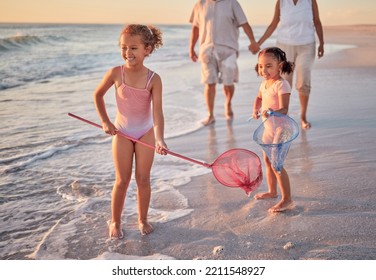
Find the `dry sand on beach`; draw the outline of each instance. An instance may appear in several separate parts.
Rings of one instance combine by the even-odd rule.
[[[246,196],[242,190],[224,187],[218,183],[212,174],[197,177],[187,185],[179,187],[179,191],[188,199],[189,207],[195,210],[189,215],[167,223],[155,224],[155,233],[145,237],[128,236],[118,252],[130,255],[152,255],[157,253],[179,259],[280,259],[284,260],[297,259],[376,259],[376,209],[375,170],[376,164],[374,139],[376,135],[375,90],[376,81],[375,26],[341,26],[324,28],[325,42],[354,45],[354,47],[326,55],[315,63],[313,74],[313,86],[308,115],[313,127],[301,133],[291,146],[285,165],[290,177],[295,208],[284,213],[269,214],[267,209],[276,203],[279,199],[257,200]],[[253,131],[260,123],[255,120],[250,123],[246,121],[250,114],[253,99],[260,81],[251,71],[253,65],[245,65],[240,62],[240,71],[248,73],[242,75],[235,94],[234,105],[235,119],[230,123],[219,116],[215,124],[185,136],[169,139],[169,148],[190,157],[211,161],[230,148],[244,148],[254,151],[261,157],[261,149],[252,140]],[[299,107],[296,92],[292,93],[290,116],[299,120]],[[216,114],[223,114],[223,95],[219,88],[216,99]],[[266,190],[265,178],[258,192]]]

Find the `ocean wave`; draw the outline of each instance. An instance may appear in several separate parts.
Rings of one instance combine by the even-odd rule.
[[[0,173],[7,174],[11,173],[16,172],[25,168],[38,161],[45,160],[50,158],[56,155],[71,149],[78,147],[82,145],[96,144],[100,144],[104,141],[108,141],[107,139],[103,140],[102,138],[85,137],[85,138],[78,140],[67,141],[58,146],[51,146],[35,151],[27,152],[19,154],[6,158],[1,159],[0,162],[1,165],[5,165],[4,167],[0,167]]]
[[[25,35],[16,35],[9,37],[0,39],[0,52],[2,52],[20,49],[24,47],[32,46],[37,45],[43,43],[50,43],[58,41],[59,42],[67,40],[63,37],[59,36],[47,36]]]
[[[17,35],[11,37],[0,39],[0,51],[8,51],[10,50],[22,48],[24,46],[28,46],[37,44],[42,42],[41,38],[37,36],[27,35]]]
[[[14,159],[7,159],[10,161],[14,161],[14,160],[26,158],[27,159],[20,162],[16,162],[15,164],[9,165],[2,169],[1,172],[5,174],[18,171],[25,168],[30,165],[40,160],[42,160],[50,158],[56,154],[63,151],[66,151],[75,147],[79,145],[77,144],[72,144],[68,145],[64,145],[64,146],[48,148],[44,151],[37,153],[32,153],[28,155],[26,155],[20,156],[13,160]]]

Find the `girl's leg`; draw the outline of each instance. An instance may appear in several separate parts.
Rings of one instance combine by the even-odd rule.
[[[281,212],[287,210],[292,204],[291,191],[290,186],[289,177],[285,169],[283,167],[280,174],[279,175],[276,171],[276,177],[278,181],[278,183],[281,189],[282,197],[279,203],[276,204],[276,205],[269,209],[269,211],[274,212]]]
[[[273,169],[271,165],[271,163],[265,152],[263,152],[266,169],[266,175],[268,187],[268,192],[264,193],[257,194],[253,197],[256,199],[260,199],[273,198],[277,197],[277,192],[276,188],[277,184],[277,179]]]
[[[146,235],[151,233],[153,229],[152,225],[148,221],[148,212],[150,201],[151,195],[150,176],[151,168],[153,163],[155,151],[143,145],[136,143],[135,148],[135,155],[136,161],[135,176],[137,185],[138,207],[138,216],[139,228],[142,235]],[[151,145],[154,145],[154,132],[151,128],[140,140]]]
[[[112,237],[123,238],[123,233],[121,227],[121,217],[127,190],[131,178],[132,172],[132,168],[134,148],[134,144],[126,138],[119,136],[114,136],[112,144],[113,155],[113,159],[115,167],[116,177],[112,192],[112,197],[111,206],[112,214],[111,223],[109,229],[109,236]]]

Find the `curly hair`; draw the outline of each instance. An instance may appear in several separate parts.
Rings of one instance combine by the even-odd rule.
[[[163,44],[162,39],[162,33],[159,28],[156,27],[151,25],[147,26],[146,25],[134,24],[130,24],[126,26],[125,26],[121,32],[120,37],[124,34],[128,34],[132,36],[137,35],[141,36],[143,44],[147,47],[150,46],[151,48],[151,53],[156,49],[160,48]]]

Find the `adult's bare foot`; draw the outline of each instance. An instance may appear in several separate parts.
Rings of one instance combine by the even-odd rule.
[[[207,126],[214,123],[215,122],[215,118],[212,116],[207,117],[209,118],[204,119],[201,123],[205,126]]]
[[[303,120],[302,119],[301,124],[302,129],[306,129],[304,130],[309,129],[311,128],[311,126],[310,122]]]
[[[233,119],[234,115],[234,113],[233,113],[231,105],[225,105],[225,116],[227,120],[229,120]]]

